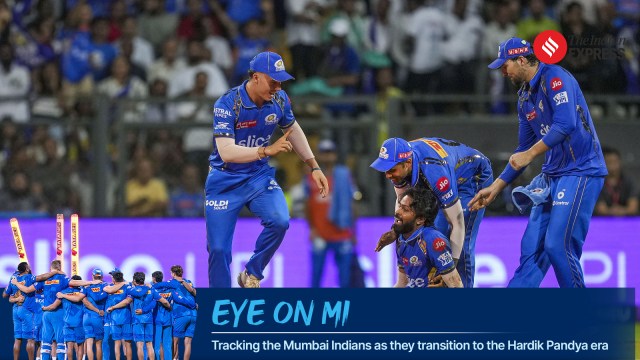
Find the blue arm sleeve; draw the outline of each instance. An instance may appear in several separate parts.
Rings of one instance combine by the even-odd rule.
[[[546,93],[549,98],[549,102],[553,115],[552,124],[548,133],[544,136],[542,140],[547,146],[551,148],[560,143],[570,134],[573,132],[577,125],[578,117],[576,110],[576,91],[575,87],[577,86],[570,75],[562,69],[555,68],[548,71],[548,76],[549,80],[544,83]]]
[[[195,300],[192,296],[186,297],[181,295],[177,292],[172,293],[172,298],[174,302],[175,303],[184,306],[190,309],[194,309],[196,306]]]

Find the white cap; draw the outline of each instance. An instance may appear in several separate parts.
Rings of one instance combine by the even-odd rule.
[[[348,20],[344,18],[335,18],[331,23],[329,27],[329,30],[332,35],[341,37],[345,36],[349,33],[350,29],[350,25]]]

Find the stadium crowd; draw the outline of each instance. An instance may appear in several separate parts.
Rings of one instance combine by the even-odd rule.
[[[486,63],[495,57],[500,41],[514,35],[531,41],[541,30],[558,29],[567,39],[570,49],[561,65],[571,71],[587,93],[612,94],[640,94],[640,4],[636,1],[575,0],[432,0],[62,0],[0,0],[0,164],[0,212],[22,212],[24,216],[45,216],[57,213],[92,215],[92,191],[91,165],[96,159],[92,152],[90,124],[97,116],[96,97],[108,101],[109,140],[108,207],[112,213],[118,193],[125,192],[127,216],[203,216],[202,189],[211,145],[212,101],[246,77],[250,59],[257,53],[271,49],[283,54],[288,68],[296,78],[286,89],[292,97],[307,95],[330,98],[348,95],[372,95],[381,99],[409,94],[489,94],[496,99],[480,110],[489,114],[512,113],[511,102],[501,98],[514,92],[499,73],[486,71]],[[130,157],[126,189],[117,189],[115,163],[119,155],[115,144],[117,136],[125,136]],[[160,127],[117,135],[114,122],[202,124],[202,128],[187,128],[176,131]],[[444,106],[414,106],[416,114],[480,111],[452,101]],[[149,102],[126,103],[116,111],[110,101],[148,98]],[[352,113],[355,108],[335,106],[331,110]],[[313,107],[296,110],[296,114],[313,112]]]

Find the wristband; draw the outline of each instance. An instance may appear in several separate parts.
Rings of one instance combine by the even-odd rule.
[[[316,170],[321,171],[321,168],[319,167],[315,167],[311,169],[311,172],[316,171]]]

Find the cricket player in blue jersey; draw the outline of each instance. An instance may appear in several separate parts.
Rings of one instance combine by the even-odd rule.
[[[400,195],[399,203],[395,213],[395,220],[392,228],[399,236],[396,246],[398,265],[398,275],[395,287],[430,287],[429,274],[432,268],[436,268],[436,275],[440,277],[447,287],[464,287],[455,265],[447,237],[435,229],[434,221],[438,212],[438,201],[428,189],[411,187]]]
[[[268,158],[294,149],[300,158],[310,167],[312,176],[325,197],[328,190],[328,182],[314,157],[304,133],[293,114],[289,97],[281,88],[281,83],[294,78],[286,72],[281,56],[272,52],[261,52],[250,61],[249,79],[228,91],[215,102],[213,123],[214,149],[209,159],[210,169],[205,186],[205,213],[207,228],[207,247],[209,255],[209,287],[231,288],[230,264],[233,235],[239,212],[245,206],[261,219],[264,229],[256,241],[254,253],[237,278],[240,287],[259,287],[265,268],[280,245],[289,226],[289,214],[283,191],[275,179],[275,169],[268,165]],[[277,125],[286,134],[270,145],[270,139]]]
[[[34,337],[36,348],[36,359],[41,359],[41,352],[43,320],[43,313],[42,308],[44,305],[44,282],[36,282],[35,287],[35,292],[36,310],[34,313]]]
[[[174,358],[178,358],[178,353],[179,339],[184,339],[184,355],[182,359],[189,360],[191,355],[191,345],[195,332],[197,313],[197,309],[177,303],[173,307],[172,311],[173,325],[173,350]],[[191,299],[195,303],[196,290],[193,286],[191,281],[183,278],[183,268],[179,265],[173,265],[171,268],[171,273],[172,279],[166,283],[182,296]]]
[[[64,325],[63,334],[67,352],[67,359],[73,360],[75,354],[77,360],[82,360],[84,355],[84,349],[85,335],[83,325],[84,306],[82,302],[85,297],[84,290],[78,287],[71,286],[66,289],[64,289],[56,294],[57,298],[61,300],[64,313]],[[75,275],[70,279],[75,280],[82,280],[79,275]]]
[[[27,262],[22,262],[17,266],[17,271],[11,279],[10,283],[5,291],[9,296],[9,300],[13,305],[14,343],[13,353],[16,360],[19,356],[22,340],[26,339],[26,348],[29,358],[32,359],[35,353],[35,346],[36,330],[35,325],[37,321],[36,316],[42,313],[38,306],[36,299],[36,295],[34,291],[28,292],[22,292],[18,286],[28,288],[37,286],[38,281],[46,280],[57,273],[55,271],[37,276],[32,275],[30,267]]]
[[[519,144],[501,175],[487,188],[480,191],[468,205],[473,209],[482,209],[494,200],[508,184],[521,174],[534,158],[544,153],[545,161],[542,167],[542,179],[548,184],[550,199],[532,207],[527,228],[522,238],[520,264],[509,284],[510,287],[538,287],[552,265],[560,287],[585,287],[580,260],[583,246],[593,211],[604,182],[607,171],[598,137],[584,97],[576,80],[570,73],[560,66],[541,63],[534,54],[530,42],[517,38],[512,38],[500,44],[498,58],[488,66],[492,69],[499,69],[517,85],[521,85],[518,95]]]
[[[440,209],[435,221],[435,228],[450,238],[453,257],[464,287],[472,288],[474,284],[475,268],[475,244],[480,223],[484,215],[484,211],[470,212],[466,205],[480,189],[489,185],[493,179],[491,163],[481,152],[456,141],[439,138],[421,138],[409,142],[400,138],[389,138],[382,145],[378,157],[370,166],[381,172],[393,183],[398,198],[408,187],[421,187],[429,189],[438,200]],[[392,229],[381,237],[376,248],[376,252],[395,240],[399,235]]]
[[[114,341],[115,352],[115,360],[120,360],[121,356],[121,347],[123,347],[125,352],[124,356],[128,359],[132,359],[132,354],[131,341],[133,340],[132,325],[132,317],[131,310],[129,306],[113,309],[112,307],[119,303],[127,297],[127,292],[130,287],[125,281],[122,272],[116,268],[109,273],[112,277],[113,281],[113,285],[104,286],[104,291],[110,294],[107,300],[106,308],[111,320],[111,335]]]
[[[102,281],[98,284],[88,286],[83,289],[83,293],[86,297],[82,300],[84,305],[83,326],[85,334],[86,344],[86,354],[88,360],[94,360],[94,358],[101,360],[103,356],[102,345],[106,328],[104,320],[104,311],[108,295],[104,290],[106,283],[102,282],[103,273],[101,269],[97,268],[92,270],[92,276],[94,280]],[[95,353],[94,350],[94,343],[95,345]]]
[[[50,272],[37,276],[36,280],[52,275],[44,281],[43,323],[42,338],[42,349],[41,347],[42,360],[50,360],[52,352],[52,342],[55,341],[57,345],[56,354],[56,358],[59,360],[64,360],[66,351],[63,332],[64,326],[64,312],[61,306],[61,301],[57,299],[57,293],[71,286],[74,287],[90,285],[95,282],[91,282],[80,280],[70,280],[61,270],[61,262],[58,260],[52,260],[50,268]],[[15,285],[25,294],[30,294],[36,291],[35,283],[28,286],[23,285],[13,279],[11,283]]]

